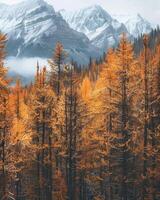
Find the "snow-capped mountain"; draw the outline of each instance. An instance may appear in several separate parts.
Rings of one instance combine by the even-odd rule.
[[[138,14],[134,17],[129,19],[125,24],[127,28],[127,29],[131,35],[132,34],[135,37],[137,37],[141,35],[142,34],[146,33],[150,33],[152,29],[152,25],[139,14]]]
[[[104,51],[110,47],[116,46],[119,40],[120,36],[123,32],[127,33],[129,35],[127,30],[124,24],[120,23],[115,19],[112,18],[110,14],[107,13],[102,7],[98,5],[94,5],[74,12],[68,12],[64,10],[60,11],[61,14],[66,21],[73,29],[83,33],[87,35],[93,45],[96,46]]]
[[[70,28],[69,26],[59,13],[56,13],[52,6],[48,4],[43,0],[35,0],[29,1],[27,0],[23,2],[15,5],[10,6],[2,4],[0,6],[0,30],[8,35],[8,39],[7,50],[9,56],[22,57],[50,57],[54,48],[55,44],[59,41],[63,43],[64,47],[68,52],[71,58],[80,62],[87,63],[90,56],[95,57],[98,55],[99,51],[89,43],[91,42],[89,40],[83,33],[80,33]]]
[[[80,32],[82,32],[86,34],[89,38],[89,39],[93,39],[91,32],[93,32],[100,27],[101,27],[106,23],[110,24],[112,20],[111,16],[101,7],[99,5],[95,5],[73,12],[68,12],[64,10],[60,11],[60,12],[64,18],[69,24],[72,28]]]
[[[153,28],[154,28],[152,24],[145,19],[139,14],[135,14],[137,15],[114,15],[115,18],[119,21],[125,24],[126,27],[128,31],[132,36],[137,37],[141,35],[142,34],[146,33],[150,33],[152,29]]]

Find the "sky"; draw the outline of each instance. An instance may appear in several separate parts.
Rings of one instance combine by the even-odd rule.
[[[55,10],[65,9],[68,10],[77,10],[77,9],[96,4],[100,5],[104,8],[111,14],[117,14],[115,15],[122,14],[134,14],[139,13],[148,20],[152,23],[156,25],[156,24],[160,24],[160,0],[45,0],[50,3],[54,5]],[[19,2],[23,1],[21,0],[0,0],[1,3],[13,4]],[[33,0],[29,0],[27,1],[31,1]]]

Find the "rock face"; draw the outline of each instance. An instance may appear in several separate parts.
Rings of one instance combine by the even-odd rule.
[[[81,63],[87,63],[90,56],[95,57],[100,55],[98,50],[92,45],[87,37],[82,33],[80,33],[70,28],[69,26],[59,13],[56,13],[52,6],[51,6],[42,0],[32,0],[32,3],[28,0],[21,3],[11,6],[0,4],[0,30],[8,35],[8,39],[7,48],[8,56],[23,57],[42,57],[47,58],[51,56],[56,43],[59,41],[63,43],[64,47],[68,52],[71,60],[72,58]]]

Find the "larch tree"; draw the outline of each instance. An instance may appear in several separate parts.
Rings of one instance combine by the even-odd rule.
[[[32,91],[31,91],[28,104],[30,112],[31,128],[33,133],[33,143],[35,144],[37,151],[36,165],[37,167],[36,173],[37,177],[37,195],[36,193],[38,199],[52,199],[53,197],[53,190],[52,185],[53,177],[52,172],[53,174],[52,168],[53,170],[53,159],[52,154],[53,150],[52,143],[52,136],[51,115],[52,105],[54,104],[55,96],[53,90],[51,89],[49,84],[47,84],[46,70],[45,66],[42,70],[39,71],[39,67],[37,67],[37,72],[36,81],[34,85],[32,87]]]
[[[27,173],[30,161],[33,159],[34,151],[32,144],[32,134],[31,130],[27,124],[29,116],[28,109],[27,105],[24,102],[23,89],[21,85],[19,80],[18,79],[14,88],[12,88],[9,98],[10,113],[12,113],[12,117],[11,124],[10,133],[8,137],[8,144],[7,148],[8,152],[7,157],[7,168],[9,169],[10,179],[10,190],[11,194],[14,194],[15,199],[18,200],[27,196],[28,195],[27,190],[25,183],[27,179]]]
[[[61,84],[63,72],[63,67],[64,61],[66,57],[66,52],[64,50],[63,46],[59,41],[56,45],[55,50],[53,54],[53,58],[48,61],[51,69],[51,81],[50,79],[51,84],[56,91],[56,92],[59,97],[61,90]]]

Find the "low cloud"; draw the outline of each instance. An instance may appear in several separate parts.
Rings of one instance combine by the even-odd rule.
[[[32,76],[36,73],[37,60],[39,63],[41,69],[43,66],[47,66],[48,64],[47,59],[37,58],[39,57],[35,58],[20,58],[22,59],[18,58],[11,57],[7,59],[6,58],[5,66],[8,67],[9,71],[15,72],[16,73],[20,75],[25,77]]]

